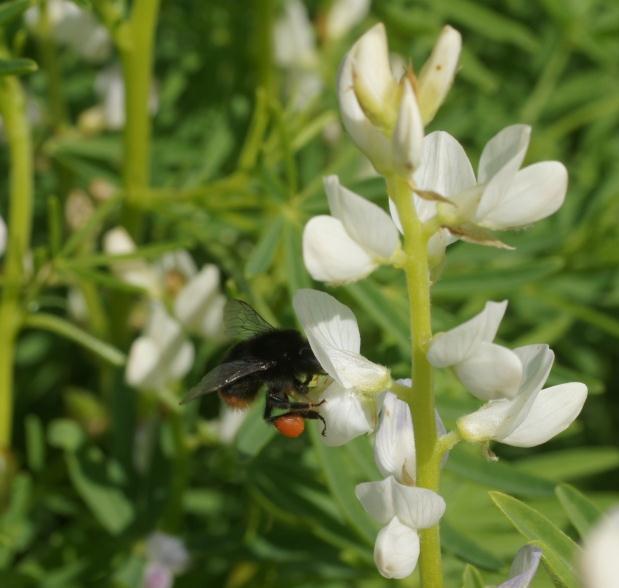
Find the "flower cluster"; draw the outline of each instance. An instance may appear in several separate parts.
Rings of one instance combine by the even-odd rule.
[[[187,338],[187,332],[209,339],[221,337],[223,326],[223,311],[226,300],[219,287],[220,278],[218,267],[207,263],[199,271],[190,255],[185,251],[175,251],[165,255],[155,264],[150,264],[140,258],[120,259],[112,262],[112,271],[123,281],[143,289],[150,295],[151,299],[148,321],[142,335],[133,342],[129,354],[126,371],[127,383],[138,388],[157,391],[165,389],[170,383],[180,380],[189,370],[193,362],[194,353],[193,344]],[[136,246],[123,228],[114,228],[104,235],[104,250],[113,255],[129,257],[136,251]]]
[[[508,126],[489,140],[481,154],[476,173],[462,146],[449,134],[440,130],[425,135],[425,125],[432,120],[445,98],[456,74],[461,44],[460,34],[449,26],[443,29],[431,54],[417,76],[411,67],[396,75],[391,65],[384,25],[378,24],[365,33],[345,56],[337,81],[341,120],[352,139],[386,181],[389,211],[344,187],[336,175],[323,179],[330,213],[310,219],[303,232],[303,258],[308,271],[314,279],[335,285],[361,280],[383,264],[406,270],[410,296],[426,296],[429,310],[429,286],[420,295],[414,280],[428,280],[443,263],[447,246],[459,240],[498,247],[510,248],[498,239],[495,232],[523,228],[558,211],[567,191],[567,171],[560,162],[549,161],[523,166],[531,131],[527,125]],[[366,511],[382,526],[376,540],[374,555],[378,571],[387,578],[404,578],[414,571],[420,552],[419,530],[437,525],[445,510],[445,503],[433,488],[417,487],[416,454],[410,406],[396,395],[408,389],[406,400],[432,392],[392,381],[388,369],[361,357],[359,329],[352,311],[327,294],[303,289],[294,296],[294,308],[314,353],[332,382],[322,394],[319,409],[326,422],[326,444],[341,445],[356,436],[374,431],[375,461],[384,479],[357,485],[356,494]],[[540,445],[567,428],[581,412],[588,388],[578,381],[544,388],[555,357],[547,345],[537,344],[510,349],[494,342],[508,302],[489,302],[477,316],[447,332],[431,336],[429,325],[415,362],[438,368],[451,368],[463,386],[484,403],[477,411],[457,419],[457,429],[442,440],[445,430],[437,415],[438,440],[429,448],[437,470],[452,444],[462,440],[485,444],[494,441],[522,447]],[[527,546],[520,551],[512,567],[511,578],[502,584],[505,588],[528,586],[538,566],[541,550]]]

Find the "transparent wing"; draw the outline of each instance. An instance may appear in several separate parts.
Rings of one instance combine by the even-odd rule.
[[[218,391],[221,388],[249,375],[265,371],[274,365],[275,361],[253,360],[242,360],[226,362],[217,366],[207,373],[198,384],[191,389],[181,402],[182,405],[200,396]]]
[[[224,310],[224,327],[226,335],[231,338],[240,339],[246,339],[259,334],[275,330],[270,324],[266,321],[248,304],[243,301],[236,299],[227,301]]]

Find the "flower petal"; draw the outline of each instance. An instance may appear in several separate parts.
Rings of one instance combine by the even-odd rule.
[[[573,382],[555,386],[542,390],[536,397],[527,415],[520,425],[508,435],[496,439],[500,442],[519,447],[531,447],[542,444],[566,429],[575,419],[581,411],[587,396],[587,388],[583,383]]]
[[[394,477],[390,476],[382,480],[358,484],[355,489],[355,494],[368,514],[381,525],[387,524],[395,515],[395,510],[393,496],[393,485],[395,482]]]
[[[467,441],[478,442],[490,440],[494,438],[498,429],[502,425],[508,414],[514,400],[504,399],[498,400],[492,400],[476,411],[460,418],[457,422],[457,428],[461,436]]]
[[[403,81],[403,90],[397,119],[392,139],[394,166],[403,175],[410,175],[420,163],[424,133],[423,123],[413,88],[409,80],[406,77]]]
[[[445,26],[434,47],[431,55],[424,65],[418,78],[418,97],[423,121],[425,125],[433,119],[438,109],[443,102],[452,84],[457,68],[461,47],[461,34],[450,26]]]
[[[188,328],[200,332],[204,318],[209,312],[210,307],[221,297],[219,290],[220,277],[218,268],[215,265],[207,264],[188,282],[178,294],[174,302],[174,310],[176,317]]]
[[[189,341],[185,341],[174,355],[170,357],[168,374],[170,380],[174,381],[181,380],[190,370],[194,360],[194,345]]]
[[[320,398],[326,401],[318,409],[326,422],[326,430],[323,439],[327,446],[339,446],[349,442],[354,438],[372,431],[373,425],[371,412],[368,407],[353,390],[343,388],[335,381],[327,389]]]
[[[389,385],[390,377],[390,373],[388,369],[365,358],[361,355],[357,353],[331,348],[328,352],[330,360],[338,376],[338,379],[342,385],[348,388],[354,388],[360,391],[371,392],[377,392],[383,389]]]
[[[580,563],[581,574],[584,588],[610,588],[616,586],[619,575],[619,528],[619,508],[615,508],[604,517],[593,529],[585,539],[583,552]]]
[[[510,569],[510,579],[500,584],[497,588],[528,588],[534,577],[537,571],[542,554],[542,550],[536,546],[526,545],[518,551]]]
[[[567,171],[564,165],[555,161],[535,163],[519,171],[513,178],[507,190],[501,193],[484,191],[477,212],[477,217],[481,225],[494,230],[516,228],[528,225],[549,216],[558,210],[564,202],[567,186]]]
[[[531,128],[527,125],[517,124],[504,128],[488,141],[483,150],[480,159],[478,169],[478,180],[480,184],[486,183],[507,166],[514,173],[521,167],[530,139]]]
[[[382,398],[381,418],[375,435],[374,454],[376,465],[383,476],[393,475],[396,480],[409,484],[413,484],[416,477],[416,460],[412,419],[408,405],[391,392],[385,392]]]
[[[185,569],[189,562],[189,554],[183,542],[175,536],[160,532],[156,532],[151,534],[147,542],[146,548],[148,559],[158,562],[165,566],[174,573],[178,573]]]
[[[356,281],[370,274],[378,265],[378,261],[354,240],[349,235],[340,220],[325,215],[314,217],[306,224],[303,234],[303,254],[305,266],[312,277],[317,280],[335,284],[340,284]]]
[[[454,372],[466,388],[480,400],[489,400],[499,398],[513,398],[518,392],[522,377],[523,367],[519,357],[512,351],[502,346],[485,342],[481,342],[472,354],[462,361],[454,366]]]
[[[471,319],[449,331],[435,335],[432,339],[428,353],[428,360],[436,367],[447,367],[457,364],[473,354],[482,341],[491,342],[495,336],[507,306],[507,301],[497,302],[489,301],[481,312]]]
[[[399,238],[397,229],[390,217],[382,208],[349,190],[340,184],[337,176],[332,175],[324,178],[324,184],[332,215],[342,223],[348,235],[373,257],[388,260],[399,246]]]
[[[399,483],[392,478],[393,505],[395,513],[401,522],[415,529],[424,529],[436,525],[444,513],[446,506],[444,499],[434,491],[423,488],[404,485]]]
[[[324,25],[327,38],[334,40],[342,37],[352,28],[357,24],[363,20],[368,13],[370,8],[370,0],[337,0],[331,4]]]
[[[283,7],[283,15],[277,20],[273,29],[273,49],[275,62],[282,67],[294,68],[312,66],[317,59],[313,27],[304,4],[301,0],[288,0]]]
[[[397,517],[393,517],[389,524],[380,530],[377,536],[374,549],[374,560],[380,574],[385,578],[402,579],[413,573],[417,563],[420,550],[420,542],[417,532],[399,521]]]
[[[158,381],[156,375],[156,371],[159,366],[160,355],[160,350],[152,339],[145,336],[141,336],[134,340],[129,351],[125,374],[125,379],[129,385],[138,388],[152,388],[154,383]]]
[[[414,174],[414,182],[419,189],[436,192],[441,195],[450,198],[456,196],[461,193],[476,185],[475,176],[470,162],[461,144],[447,132],[441,131],[435,131],[423,138],[421,159],[420,163]]]
[[[2,256],[6,248],[7,234],[7,228],[5,223],[2,217],[0,215],[0,257]]]

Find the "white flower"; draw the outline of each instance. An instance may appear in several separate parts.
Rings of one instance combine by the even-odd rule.
[[[327,13],[324,25],[326,38],[334,40],[341,38],[351,29],[363,20],[368,14],[370,7],[370,0],[335,0],[331,5]]]
[[[353,46],[343,61],[338,78],[338,97],[342,119],[346,129],[359,148],[365,153],[379,173],[386,175],[395,172],[407,175],[419,157],[420,141],[423,136],[423,123],[428,122],[443,100],[451,84],[455,71],[460,49],[460,35],[449,27],[445,28],[426,67],[422,71],[422,75],[414,84],[406,74],[401,80],[395,78],[390,65],[385,26],[380,22],[364,34]],[[398,137],[393,137],[396,129]]]
[[[113,64],[100,71],[95,78],[95,90],[101,101],[100,107],[104,124],[109,130],[119,130],[123,128],[125,123],[125,90],[124,81],[121,68],[118,64]],[[159,98],[155,85],[150,88],[148,109],[151,115],[156,114],[159,104]]]
[[[564,201],[567,188],[567,171],[561,162],[551,161],[538,162],[520,170],[529,142],[530,127],[523,125],[513,125],[502,130],[489,141],[484,148],[479,162],[477,179],[462,146],[449,133],[437,131],[425,137],[422,146],[421,160],[413,177],[416,188],[438,194],[449,199],[453,204],[430,202],[420,202],[420,197],[414,196],[417,209],[424,208],[423,216],[425,221],[438,213],[440,221],[450,228],[457,236],[467,232],[471,226],[494,230],[504,230],[524,227],[549,216],[558,210]]]
[[[497,398],[514,397],[518,391],[522,378],[523,369],[522,362],[517,353],[497,344],[492,343],[507,306],[507,301],[486,303],[484,310],[470,320],[447,332],[435,335],[431,341],[428,353],[428,359],[433,366],[442,368],[453,367],[455,373],[468,390],[483,401]]]
[[[364,393],[375,393],[388,387],[390,380],[389,370],[368,360],[360,354],[360,335],[357,323],[352,311],[329,295],[315,290],[301,289],[295,293],[293,305],[314,354],[323,368],[334,381],[327,389],[322,397],[326,402],[318,408],[327,423],[325,442],[329,445],[342,445],[357,436],[371,431],[374,426],[374,414],[364,397]]]
[[[347,189],[340,184],[337,176],[329,176],[324,179],[324,183],[332,216],[323,215],[312,218],[306,225],[303,235],[303,254],[306,267],[314,279],[337,284],[355,281],[366,276],[382,263],[389,263],[400,248],[400,243],[397,229],[387,213],[378,206]]]
[[[619,508],[614,508],[594,527],[585,539],[580,565],[583,588],[617,588],[619,581]]]
[[[184,571],[189,563],[189,554],[183,542],[176,537],[160,532],[156,532],[149,537],[146,547],[146,553],[148,562],[144,571],[143,588],[171,588],[174,582],[174,577]]]
[[[274,61],[285,70],[288,101],[294,111],[305,107],[322,90],[323,84],[319,69],[319,60],[313,27],[304,4],[301,0],[287,0],[284,4],[284,11],[281,17],[277,20],[273,29],[273,41]]]
[[[160,303],[154,303],[149,321],[143,334],[132,343],[128,357],[125,376],[128,384],[137,388],[147,390],[161,391],[166,389],[168,385],[183,378],[189,370],[193,362],[194,356],[194,349],[192,343],[186,339],[181,327],[174,319],[170,317]]]
[[[223,326],[223,315],[226,298],[220,291],[219,287],[220,277],[218,268],[211,264],[207,264],[197,273],[191,277],[178,294],[174,302],[174,314],[187,329],[206,338],[216,338],[222,336]]]
[[[7,237],[7,228],[6,224],[0,215],[0,257],[3,255],[6,249]]]
[[[519,550],[514,559],[510,571],[510,578],[506,581],[500,584],[497,588],[529,588],[537,571],[542,554],[542,550],[536,546],[526,545]]]
[[[371,482],[359,484],[354,492],[369,515],[384,527],[377,536],[374,553],[375,562],[380,573],[387,578],[403,578],[411,574],[416,565],[419,553],[419,538],[416,530],[432,527],[437,524],[445,510],[445,503],[442,497],[431,490],[403,485],[390,476],[379,482]]]
[[[124,281],[135,286],[142,288],[154,296],[160,295],[160,285],[157,273],[154,268],[143,260],[138,258],[115,261],[111,264],[111,268],[115,275]],[[113,255],[123,255],[133,253],[136,249],[135,243],[125,229],[121,227],[117,227],[108,231],[103,238],[103,248],[106,253]]]
[[[112,46],[111,39],[105,27],[100,24],[92,12],[81,8],[69,0],[48,0],[47,4],[48,18],[53,37],[57,42],[70,48],[90,61],[102,61],[109,55]],[[39,6],[33,6],[25,12],[25,21],[30,30],[36,30],[40,22],[40,11]]]

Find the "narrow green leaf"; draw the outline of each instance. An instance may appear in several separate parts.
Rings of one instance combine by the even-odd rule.
[[[263,407],[262,402],[256,402],[249,410],[242,427],[240,428],[236,438],[236,446],[238,451],[249,457],[256,457],[268,443],[272,440],[275,435],[276,431],[275,427],[265,422],[262,416]]]
[[[133,507],[122,491],[111,482],[107,473],[108,468],[103,453],[97,448],[92,447],[88,449],[84,448],[76,453],[69,452],[65,455],[69,472],[73,485],[102,527],[110,533],[115,535],[123,531],[129,524],[133,518]]]
[[[464,570],[462,580],[462,588],[485,588],[485,584],[482,576],[480,572],[473,565],[467,564]]]
[[[562,484],[556,487],[556,494],[563,508],[571,522],[577,530],[583,538],[595,524],[599,518],[601,514],[600,510],[582,493],[572,486],[567,484]]]
[[[462,448],[452,451],[446,465],[447,470],[456,473],[462,477],[490,487],[526,497],[543,497],[552,495],[554,491],[554,485],[546,480],[520,471],[507,462],[487,462],[482,456],[472,455]]]
[[[24,327],[46,330],[62,336],[79,344],[97,355],[109,363],[115,366],[123,366],[127,357],[121,351],[109,344],[95,337],[77,326],[58,316],[44,313],[40,313],[33,315],[28,315],[24,321]]]
[[[285,223],[283,233],[283,243],[285,255],[285,268],[288,286],[291,297],[298,289],[310,286],[310,281],[303,264],[303,260],[301,248],[301,237],[300,232],[296,226],[291,223]]]
[[[75,452],[81,446],[85,439],[84,431],[75,421],[64,418],[52,420],[48,427],[47,434],[48,442],[51,446],[71,452]]]
[[[29,414],[25,420],[26,450],[28,467],[36,472],[40,471],[43,467],[45,463],[45,443],[43,426],[40,417],[34,414]]]
[[[38,69],[38,65],[33,60],[25,58],[16,58],[14,59],[0,59],[0,76],[21,75],[34,72]]]
[[[17,17],[28,8],[30,4],[30,0],[14,0],[12,1],[3,3],[0,7],[0,26],[3,26]]]
[[[582,478],[614,470],[619,466],[619,449],[615,447],[590,447],[588,448],[576,448],[544,453],[519,460],[516,466],[521,472],[540,477],[557,482]]]
[[[271,266],[280,239],[284,221],[281,216],[275,219],[271,222],[268,222],[263,231],[259,240],[246,263],[245,270],[245,275],[249,278],[264,272]]]
[[[457,530],[448,523],[444,521],[440,525],[442,543],[445,550],[452,553],[465,561],[489,570],[497,570],[501,568],[503,564],[501,560],[485,549],[469,537]]]
[[[309,426],[309,431],[313,446],[326,479],[327,485],[340,510],[343,517],[351,527],[355,529],[359,536],[371,544],[374,542],[377,532],[377,527],[369,517],[355,496],[355,488],[357,481],[351,476],[350,469],[351,459],[345,446],[339,447],[327,447],[321,438],[319,427]]]
[[[497,492],[489,492],[490,497],[512,524],[528,541],[533,542],[541,547],[543,551],[543,560],[549,572],[560,585],[570,588],[577,588],[577,582],[573,565],[580,550],[579,546],[540,512],[511,496]]]

